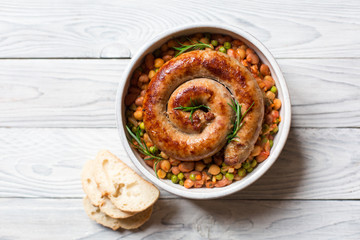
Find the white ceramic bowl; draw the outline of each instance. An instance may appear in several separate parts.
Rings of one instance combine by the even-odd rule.
[[[289,95],[285,80],[277,63],[274,58],[265,46],[258,40],[248,33],[238,28],[231,26],[225,26],[222,24],[207,23],[203,24],[195,24],[178,27],[167,31],[148,41],[135,55],[124,72],[117,91],[116,108],[118,130],[125,149],[135,165],[151,182],[167,191],[182,197],[194,199],[209,199],[222,197],[233,193],[243,189],[251,184],[261,177],[271,166],[275,162],[283,148],[287,139],[290,128],[291,118],[291,107]],[[124,99],[127,93],[133,71],[140,65],[146,55],[154,51],[170,39],[176,37],[193,34],[199,32],[219,33],[232,36],[233,38],[237,38],[243,41],[257,53],[263,63],[269,66],[278,90],[278,97],[282,103],[280,114],[282,120],[279,126],[279,130],[274,139],[274,143],[269,156],[265,161],[257,166],[253,171],[240,181],[234,182],[228,186],[220,188],[195,188],[187,189],[178,184],[174,184],[169,180],[162,180],[157,178],[154,172],[142,159],[136,151],[132,149],[127,139],[125,126],[126,122]]]

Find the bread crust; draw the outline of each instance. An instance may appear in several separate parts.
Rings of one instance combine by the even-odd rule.
[[[256,81],[249,71],[235,59],[225,54],[215,51],[193,51],[172,59],[163,65],[152,79],[146,92],[144,100],[144,121],[146,130],[153,142],[157,146],[169,156],[182,161],[189,161],[200,160],[206,157],[214,154],[219,150],[219,146],[223,146],[226,141],[226,135],[230,133],[231,127],[223,121],[217,121],[217,115],[214,120],[217,124],[223,124],[222,129],[225,129],[226,134],[222,131],[213,131],[214,128],[205,127],[200,133],[189,132],[174,125],[166,109],[167,107],[171,109],[175,105],[167,105],[171,95],[179,86],[190,80],[198,78],[206,78],[211,79],[220,83],[231,92],[232,96],[242,105],[242,114],[254,103],[253,107],[249,111],[244,118],[242,128],[237,132],[237,141],[232,141],[226,145],[224,155],[225,163],[232,165],[246,160],[252,150],[261,130],[262,121],[264,116],[264,104],[263,95]],[[228,111],[227,99],[220,101],[219,105],[223,105],[224,115],[228,115],[228,119],[232,120],[234,116],[234,112],[230,115]]]

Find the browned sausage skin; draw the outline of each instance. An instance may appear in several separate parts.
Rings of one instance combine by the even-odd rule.
[[[263,95],[256,81],[248,70],[235,59],[219,52],[213,51],[192,51],[175,58],[163,65],[152,79],[146,92],[144,100],[144,121],[146,130],[154,144],[169,156],[179,160],[188,161],[200,160],[214,154],[226,145],[225,150],[225,164],[232,165],[245,161],[251,152],[260,132],[264,111]],[[231,131],[235,113],[227,103],[231,103],[231,95],[241,104],[243,114],[254,102],[253,106],[244,118],[244,124],[237,134],[238,138],[227,144],[226,137]],[[198,110],[193,114],[193,122],[189,118],[190,113],[173,109],[179,106],[190,106],[190,98],[210,107],[209,113]]]

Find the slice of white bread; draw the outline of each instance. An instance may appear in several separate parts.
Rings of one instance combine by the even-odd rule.
[[[94,168],[95,160],[88,160],[83,167],[82,174],[81,173],[82,185],[83,189],[85,193],[89,198],[92,204],[96,206],[99,206],[103,204],[105,200],[98,188],[97,184],[95,181],[94,172]]]
[[[104,203],[100,206],[100,210],[107,215],[113,218],[122,218],[120,219],[128,218],[135,215],[137,213],[131,212],[126,212],[119,209],[114,206],[114,205],[108,197],[103,198],[105,199]]]
[[[147,209],[146,210],[131,217],[124,219],[118,219],[112,218],[105,214],[106,213],[101,212],[99,208],[91,204],[91,203],[88,197],[86,196],[83,200],[84,207],[85,211],[90,218],[98,223],[102,225],[110,228],[114,230],[116,230],[120,228],[127,229],[134,229],[138,228],[142,225],[150,218],[152,211],[152,206]]]
[[[154,186],[140,176],[109,151],[104,150],[99,152],[96,158],[95,169],[95,180],[103,196],[108,196],[113,204],[122,211],[133,212],[141,212],[153,205],[159,196],[159,190]]]
[[[110,199],[102,195],[95,181],[94,175],[95,169],[95,160],[90,160],[84,164],[82,175],[82,183],[83,189],[92,204],[99,207],[102,212],[113,218],[127,218],[132,216],[136,213],[125,212],[115,207],[110,200]]]

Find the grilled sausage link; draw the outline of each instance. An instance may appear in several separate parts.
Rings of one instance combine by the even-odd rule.
[[[169,61],[163,65],[152,79],[146,92],[144,100],[144,122],[146,130],[154,144],[171,157],[183,161],[190,161],[199,160],[213,155],[226,145],[224,157],[227,164],[232,165],[245,161],[251,152],[259,135],[264,114],[264,108],[263,95],[256,81],[248,70],[235,59],[225,54],[214,51],[193,51],[181,55]],[[242,105],[242,115],[253,104],[254,104],[243,119],[243,125],[237,134],[236,141],[227,142],[226,136],[232,131],[235,113],[230,106],[232,96]],[[208,106],[208,108],[196,109],[190,118],[191,113],[178,108],[194,106],[194,102]]]

